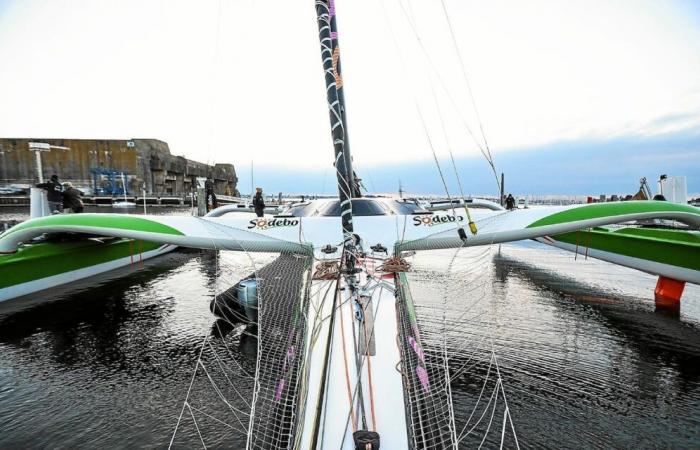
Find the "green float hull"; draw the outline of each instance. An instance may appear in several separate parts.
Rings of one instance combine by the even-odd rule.
[[[155,243],[116,238],[84,238],[63,242],[32,243],[21,245],[16,253],[0,256],[0,301],[6,300],[85,278],[147,259],[171,250],[175,247]]]
[[[584,230],[538,239],[542,242],[572,251],[631,267],[639,268],[639,261],[645,261],[648,267],[645,271],[686,280],[683,275],[693,272],[700,273],[700,232],[671,229],[665,229],[630,227],[618,228],[596,227],[589,230]]]

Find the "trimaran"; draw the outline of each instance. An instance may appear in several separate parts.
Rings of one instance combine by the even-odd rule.
[[[586,255],[658,275],[657,305],[678,306],[684,282],[700,284],[700,234],[700,212],[697,208],[658,201],[638,201],[519,210],[465,211],[466,215],[434,214],[395,200],[362,197],[353,173],[348,141],[334,0],[315,0],[337,175],[338,200],[303,204],[277,216],[253,219],[217,214],[207,217],[138,216],[111,214],[57,215],[28,220],[0,234],[0,293],[4,300],[65,282],[92,265],[125,257],[124,250],[157,252],[169,245],[203,249],[282,253],[276,261],[256,272],[258,349],[254,389],[247,431],[247,448],[353,449],[402,448],[454,448],[458,446],[446,362],[428,351],[405,273],[407,267],[402,257],[413,251],[481,246],[531,239],[577,252],[585,247]],[[47,277],[41,266],[49,259],[58,263],[64,256],[60,243],[33,243],[32,239],[60,232],[118,239],[87,245],[86,254],[72,248],[73,258]],[[637,226],[612,228],[608,225],[665,219],[686,225],[683,229],[646,228]],[[121,247],[121,253],[110,255],[110,245]],[[503,418],[503,432],[514,423]]]

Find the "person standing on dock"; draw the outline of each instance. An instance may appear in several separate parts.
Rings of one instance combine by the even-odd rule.
[[[205,182],[205,191],[207,211],[208,212],[218,207],[218,201],[215,192],[215,186],[213,181],[210,177]]]
[[[62,195],[63,187],[59,181],[59,177],[55,174],[51,176],[49,181],[45,183],[40,183],[35,186],[41,188],[47,191],[47,198],[49,205],[50,212],[53,214],[60,213],[63,208],[63,199]]]
[[[82,213],[84,209],[83,203],[81,199],[83,192],[73,187],[72,183],[68,182],[63,184],[63,191],[62,195],[64,212],[73,213]]]
[[[506,208],[507,210],[511,210],[515,209],[515,200],[511,193],[509,194],[506,199]]]
[[[253,206],[257,217],[264,217],[264,211],[265,205],[263,195],[262,188],[258,187],[257,186],[255,195],[253,199]]]

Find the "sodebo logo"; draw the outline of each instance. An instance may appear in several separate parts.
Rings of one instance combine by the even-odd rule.
[[[461,222],[465,221],[463,216],[439,215],[433,215],[431,216],[413,216],[414,226],[433,226],[448,223]]]
[[[272,219],[261,218],[257,219],[250,220],[249,224],[247,228],[250,229],[256,228],[261,229],[266,229],[276,227],[285,227],[296,226],[300,223],[298,219]]]

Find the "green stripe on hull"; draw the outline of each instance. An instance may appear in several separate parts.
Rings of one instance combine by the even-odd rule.
[[[595,228],[589,231],[585,230],[552,236],[552,239],[573,245],[578,245],[582,252],[589,248],[689,269],[700,271],[700,233],[677,230],[635,228],[624,228],[615,230],[604,228]]]
[[[134,260],[138,262],[139,254],[157,249],[161,244],[146,242],[135,241],[128,239],[116,239],[105,242],[100,242],[94,239],[84,239],[79,241],[56,243],[42,243],[21,245],[17,253],[0,256],[0,288],[4,288],[104,263],[134,255]]]
[[[409,317],[411,324],[417,326],[417,321],[413,302],[412,297],[410,292],[407,276],[405,272],[398,272],[399,282],[399,289],[401,289],[403,296],[402,298],[406,300],[406,307]]]
[[[569,209],[547,216],[532,223],[526,228],[531,228],[572,222],[584,220],[616,216],[619,215],[662,212],[676,212],[689,213],[700,217],[700,209],[686,205],[682,205],[661,201],[628,201],[624,202],[616,202],[586,205]]]
[[[175,235],[184,235],[176,229],[158,222],[144,218],[130,215],[116,214],[98,214],[60,214],[38,218],[26,221],[8,230],[8,235],[14,232],[44,226],[81,226],[107,228],[119,229]]]

